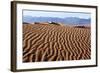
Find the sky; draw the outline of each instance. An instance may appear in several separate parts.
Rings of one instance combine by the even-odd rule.
[[[91,14],[89,13],[75,12],[69,12],[65,11],[67,12],[63,11],[65,12],[57,11],[59,12],[53,11],[41,11],[37,10],[39,11],[33,10],[23,10],[23,15],[26,16],[39,17],[57,17],[62,18],[71,17],[75,17],[87,19],[91,17]]]

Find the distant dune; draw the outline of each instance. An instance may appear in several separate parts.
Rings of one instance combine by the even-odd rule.
[[[63,26],[50,25],[46,25],[40,24],[42,25],[35,24],[37,25],[29,24],[23,24],[23,62],[32,62],[49,61],[56,61],[73,60],[82,60],[91,59],[91,32],[90,34],[91,30],[89,29],[84,27],[84,28],[77,27]]]

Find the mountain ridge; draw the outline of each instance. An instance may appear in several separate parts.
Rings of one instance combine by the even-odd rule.
[[[77,25],[84,25],[91,24],[91,19],[89,18],[87,19],[75,17],[67,17],[63,18],[55,17],[37,17],[27,16],[23,16],[23,22],[31,23],[36,22],[55,22],[64,24]]]

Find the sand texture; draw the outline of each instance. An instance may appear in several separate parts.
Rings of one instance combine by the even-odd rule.
[[[23,62],[33,62],[50,61],[57,61],[74,60],[82,60],[91,59],[91,37],[90,39],[91,35],[91,29],[89,28],[85,28],[75,27],[55,25],[39,24],[23,24]]]

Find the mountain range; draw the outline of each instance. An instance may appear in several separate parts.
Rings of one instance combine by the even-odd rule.
[[[90,18],[88,19],[81,18],[75,17],[68,17],[64,18],[54,17],[37,17],[27,16],[23,16],[23,22],[31,23],[36,22],[54,22],[61,23],[67,25],[65,24],[76,25],[87,25],[91,24],[91,19]]]

